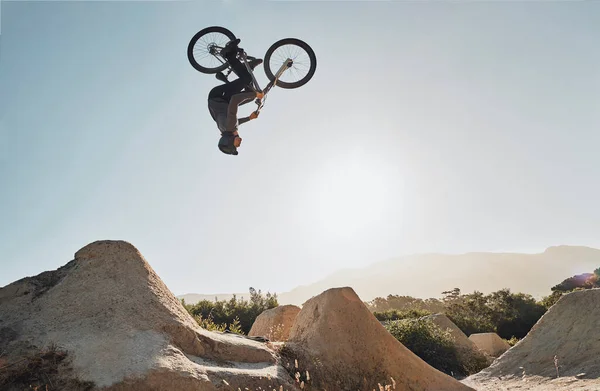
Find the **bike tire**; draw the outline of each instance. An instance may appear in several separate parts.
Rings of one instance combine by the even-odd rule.
[[[223,27],[217,26],[212,26],[203,29],[196,33],[191,39],[188,45],[187,52],[187,56],[189,61],[193,68],[202,73],[209,74],[214,74],[224,70],[228,67],[227,63],[220,65],[216,67],[209,67],[199,64],[197,60],[194,55],[194,49],[199,40],[204,36],[213,33],[218,33],[223,34],[229,38],[229,40],[233,40],[237,38],[231,31]]]
[[[316,56],[312,48],[304,41],[294,38],[284,38],[274,43],[266,52],[263,64],[266,76],[272,83],[275,79],[275,74],[279,68],[275,69],[276,70],[271,69],[271,58],[275,50],[285,45],[289,45],[296,46],[304,50],[308,55],[310,62],[308,73],[300,79],[294,82],[287,82],[280,79],[276,82],[276,86],[286,89],[293,89],[304,85],[313,77],[316,70],[317,63]]]

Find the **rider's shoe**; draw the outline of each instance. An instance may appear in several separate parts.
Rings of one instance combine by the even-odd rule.
[[[248,62],[251,69],[254,70],[256,67],[257,66],[264,62],[263,61],[262,59],[258,59],[256,58],[251,56],[247,56]]]
[[[225,75],[221,72],[219,72],[215,74],[215,77],[219,80],[225,83],[229,83],[229,82],[226,75]]]

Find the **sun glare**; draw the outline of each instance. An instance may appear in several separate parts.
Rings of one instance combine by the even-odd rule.
[[[319,225],[326,233],[338,236],[351,236],[370,231],[383,221],[390,202],[390,178],[386,176],[386,170],[376,166],[371,162],[353,160],[349,162],[331,164],[321,172],[316,186],[317,190],[313,192],[313,205]]]

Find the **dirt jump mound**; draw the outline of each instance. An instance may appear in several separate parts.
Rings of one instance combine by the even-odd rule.
[[[461,331],[459,327],[454,324],[445,314],[441,313],[438,313],[426,316],[421,319],[430,320],[442,329],[444,330],[448,330],[455,340],[456,345],[465,348],[477,350],[477,348],[473,342]]]
[[[473,342],[480,350],[486,353],[495,358],[498,357],[508,350],[511,346],[504,340],[495,333],[491,332],[486,333],[477,333],[469,335],[469,340]]]
[[[290,331],[297,315],[300,311],[300,308],[294,305],[283,305],[264,311],[257,317],[248,334],[250,336],[256,336],[265,337],[272,341],[285,341],[288,339]]]
[[[454,342],[459,355],[464,360],[468,360],[471,358],[476,358],[483,361],[489,365],[494,359],[484,351],[480,350],[476,344],[468,338],[459,327],[454,324],[444,313],[438,313],[423,317],[424,320],[430,320],[439,327],[444,330],[448,330],[454,339]]]
[[[297,316],[284,351],[285,357],[295,364],[297,359],[299,377],[303,380],[307,371],[310,377],[312,389],[317,390],[355,391],[379,389],[378,383],[383,386],[392,385],[396,391],[465,391],[471,389],[449,376],[431,367],[395,339],[380,323],[350,287],[330,289],[306,302]]]
[[[480,390],[494,390],[512,389],[520,384],[520,389],[535,390],[600,390],[600,326],[600,289],[590,289],[566,294],[540,318],[525,338],[494,361],[490,367],[468,378],[465,382]]]
[[[210,391],[219,389],[274,388],[296,389],[292,378],[278,362],[278,356],[262,342],[231,334],[209,332],[199,327],[134,246],[124,241],[99,241],[84,247],[75,254],[75,259],[56,271],[46,272],[35,277],[25,278],[0,289],[0,353],[7,352],[2,358],[5,365],[13,365],[32,352],[53,343],[65,350],[71,359],[70,374],[96,389],[111,390],[187,390]],[[0,389],[11,389],[10,380],[4,379],[6,384],[0,384]]]

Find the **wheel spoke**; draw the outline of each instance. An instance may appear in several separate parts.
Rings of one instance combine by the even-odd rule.
[[[316,58],[314,52],[310,46],[303,41],[293,38],[288,38],[278,41],[269,48],[265,57],[265,69],[268,78],[272,81],[277,77],[279,81],[278,86],[282,88],[289,89],[300,87],[306,83],[313,77],[316,67]],[[282,74],[278,77],[277,72],[284,66]],[[286,63],[288,59],[292,62],[289,68]]]
[[[207,68],[218,68],[223,64],[217,57],[210,52],[210,48],[214,46],[223,47],[230,40],[228,36],[220,32],[210,32],[199,37],[192,50],[195,61],[201,66]]]
[[[272,55],[271,60],[269,65],[275,73],[287,59],[291,59],[293,63],[292,67],[288,69],[281,75],[280,80],[287,83],[299,81],[308,74],[310,67],[310,57],[306,51],[300,46],[291,44],[286,44],[276,49]],[[304,63],[307,59],[308,65]]]

